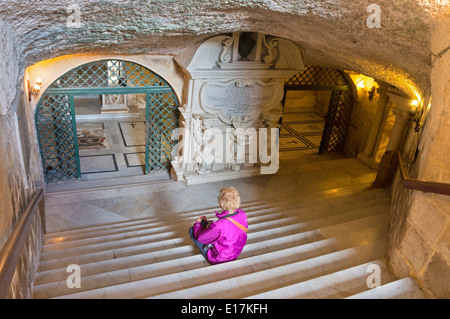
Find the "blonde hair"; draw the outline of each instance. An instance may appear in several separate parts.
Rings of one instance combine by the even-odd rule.
[[[220,205],[222,209],[228,211],[232,213],[237,209],[239,208],[241,204],[240,197],[238,192],[236,188],[230,187],[225,187],[220,190],[220,191],[218,199]]]

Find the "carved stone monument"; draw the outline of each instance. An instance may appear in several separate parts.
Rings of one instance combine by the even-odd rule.
[[[210,180],[217,180],[259,174],[259,162],[254,160],[244,162],[236,156],[238,146],[246,145],[248,149],[256,141],[253,132],[258,132],[259,128],[277,128],[281,112],[281,101],[283,97],[285,80],[304,69],[300,48],[291,41],[255,32],[236,32],[232,34],[212,37],[199,45],[175,57],[176,62],[181,66],[188,81],[187,95],[180,110],[183,124],[183,137],[178,146],[182,150],[172,164],[177,177],[187,179],[189,183],[196,183],[195,175],[201,174],[204,181],[207,174]],[[246,134],[240,137],[235,136],[238,130]],[[244,157],[254,156],[247,151]]]

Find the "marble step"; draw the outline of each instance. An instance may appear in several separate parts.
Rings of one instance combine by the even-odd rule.
[[[352,230],[369,222],[372,225],[377,225],[386,222],[388,214],[380,214],[371,210],[364,209],[364,210],[351,211],[347,213],[343,213],[326,217],[319,217],[315,219],[307,220],[299,220],[295,223],[290,222],[282,223],[279,221],[271,221],[269,226],[268,223],[264,223],[266,227],[257,232],[249,232],[247,241],[250,243],[261,240],[265,240],[278,237],[281,234],[285,235],[316,230],[317,228],[321,228],[321,232],[325,234],[331,233],[333,229]],[[255,228],[260,228],[261,224],[255,226]]]
[[[184,187],[184,184],[170,180],[170,176],[166,173],[162,174],[151,174],[136,176],[124,176],[106,179],[99,179],[83,181],[79,181],[76,183],[54,184],[47,185],[45,199],[56,202],[60,201],[64,202],[75,201],[82,199],[90,200],[91,199],[119,197],[130,193],[135,194],[158,192],[165,190],[170,190],[174,191]]]
[[[81,256],[73,256],[52,260],[41,264],[39,268],[39,273],[37,277],[37,282],[41,282],[41,278],[51,277],[54,275],[53,271],[58,272],[65,276],[66,267],[74,263],[79,265],[84,269],[86,264],[98,263],[115,265],[121,262],[127,262],[121,258],[128,257],[132,260],[147,260],[155,262],[163,261],[172,258],[181,258],[192,255],[199,254],[188,241],[179,240],[179,246],[169,246],[159,243],[156,245],[142,245],[138,247],[125,247],[108,252],[102,251],[90,254],[86,254]],[[253,255],[257,252],[265,252],[267,249],[272,250],[288,248],[306,243],[324,239],[329,235],[337,236],[361,229],[361,230],[368,229],[372,227],[383,227],[387,220],[387,216],[380,215],[363,219],[356,224],[354,221],[343,224],[337,225],[335,230],[333,226],[326,226],[322,228],[302,232],[280,233],[276,237],[271,230],[265,230],[264,232],[267,236],[262,235],[260,241],[248,240],[246,247],[241,256]],[[44,281],[48,279],[42,279]]]
[[[214,209],[210,208],[203,211],[197,211],[183,214],[179,214],[174,218],[168,218],[165,216],[122,222],[101,226],[91,227],[68,231],[55,234],[46,234],[44,238],[44,251],[49,251],[54,249],[71,246],[70,244],[55,245],[68,242],[95,237],[99,237],[100,235],[119,234],[128,231],[137,231],[146,229],[155,226],[163,226],[173,221],[177,222],[181,219],[189,219],[190,222],[200,215],[205,215],[209,218],[215,217],[213,213]],[[243,205],[242,207],[246,212],[248,216],[267,214],[276,211],[284,213],[298,214],[298,209],[303,207],[307,209],[308,215],[312,211],[308,208],[312,208],[316,211],[321,210],[329,210],[330,207],[318,200],[307,204],[294,201],[288,202],[284,202],[279,206],[273,206],[277,203],[262,203],[262,202]],[[385,198],[378,198],[366,200],[359,200],[345,198],[344,201],[335,200],[333,210],[338,211],[345,209],[354,209],[358,207],[369,207],[380,202],[385,202]]]
[[[48,233],[44,234],[45,245],[53,243],[52,240],[56,243],[64,241],[68,241],[74,238],[81,238],[85,234],[97,234],[102,231],[124,227],[145,224],[153,222],[161,221],[161,217],[148,217],[146,218],[129,220],[109,223],[105,224],[88,226],[80,228],[73,229],[57,232]],[[163,220],[171,220],[179,218],[179,216],[192,216],[198,214],[209,213],[216,208],[205,208],[205,209],[172,214],[163,216]],[[263,208],[271,205],[263,201],[254,201],[256,202],[245,203],[241,204],[243,208],[252,207]]]
[[[125,246],[136,246],[142,244],[147,244],[153,241],[158,242],[161,240],[166,240],[164,246],[168,248],[172,246],[170,240],[175,240],[174,246],[183,241],[177,240],[176,236],[183,235],[186,237],[186,230],[190,227],[191,222],[185,224],[179,223],[175,226],[167,226],[168,230],[164,232],[154,233],[143,236],[142,232],[128,232],[124,234],[89,239],[88,246],[86,240],[81,240],[85,245],[78,245],[74,247],[69,247],[65,246],[61,249],[50,251],[45,251],[41,254],[40,269],[49,269],[52,263],[51,260],[56,258],[56,264],[77,259],[71,256],[79,256],[107,250],[116,250]],[[323,227],[339,223],[351,221],[353,219],[370,216],[378,213],[376,205],[370,208],[351,211],[339,214],[328,216],[315,215],[310,213],[302,218],[301,216],[282,218],[277,217],[276,219],[266,221],[264,220],[257,222],[258,216],[248,218],[250,224],[248,236],[248,242],[277,237],[280,234],[288,234],[312,230],[318,227]],[[164,227],[158,227],[157,230],[164,230]],[[384,203],[379,206],[383,208]],[[65,258],[68,254],[71,257]],[[75,244],[80,242],[70,243]]]
[[[389,193],[385,190],[373,189],[359,185],[308,194],[300,197],[286,197],[273,201],[255,201],[242,204],[250,223],[247,245],[238,260],[228,263],[210,266],[192,244],[187,234],[194,217],[204,215],[214,217],[211,208],[170,214],[160,216],[93,226],[45,235],[45,242],[34,287],[34,298],[123,298],[168,297],[175,298],[194,289],[193,298],[209,298],[196,289],[197,285],[209,289],[232,287],[233,298],[242,298],[296,284],[379,259],[384,256],[389,212]],[[82,277],[82,291],[67,288],[66,280],[68,276],[66,268],[69,264],[80,264]],[[272,277],[279,281],[287,281],[282,272],[288,272],[295,282],[283,283],[282,287],[273,283]],[[326,270],[308,277],[302,276],[316,265],[319,271]],[[258,291],[257,279],[266,276],[262,283],[263,291]],[[304,274],[299,274],[291,268],[297,266],[304,270]],[[362,255],[368,258],[354,264]],[[235,275],[240,278],[236,287]],[[374,253],[369,259],[368,251]]]
[[[248,297],[252,295],[280,288],[284,286],[316,278],[363,263],[383,257],[384,251],[385,241],[380,241],[346,249],[295,262],[280,266],[275,266],[262,270],[256,269],[251,273],[243,275],[229,275],[228,278],[217,281],[213,274],[212,276],[206,275],[207,283],[199,283],[198,280],[187,278],[182,282],[184,289],[175,290],[164,292],[164,287],[158,287],[153,291],[145,290],[145,284],[136,287],[136,295],[146,296],[150,298],[176,299],[183,298],[197,299],[204,298],[218,298],[225,295],[231,299],[239,299]],[[120,290],[114,293],[120,296]],[[273,259],[266,261],[269,263],[273,262]]]
[[[406,277],[401,279],[393,281],[387,284],[349,296],[345,299],[427,299],[426,295],[412,277]]]
[[[170,224],[177,224],[180,220],[192,222],[199,216],[204,215],[211,219],[215,217],[214,211],[218,208],[210,208],[203,210],[198,210],[194,212],[185,213],[174,216],[166,217],[167,216],[154,217],[115,223],[86,228],[82,228],[65,232],[60,232],[57,234],[47,234],[44,238],[45,250],[50,251],[54,247],[64,247],[65,243],[73,242],[85,239],[122,233],[129,231],[138,231],[154,227],[158,227]],[[257,214],[268,214],[277,209],[268,204],[260,204],[252,206],[252,210],[247,213],[248,217]],[[246,210],[246,204],[241,207]]]
[[[75,238],[70,241],[61,241],[60,243],[47,240],[43,250],[44,255],[51,251],[63,250],[76,247],[118,240],[140,236],[145,236],[166,231],[178,231],[182,232],[183,228],[188,229],[193,222],[193,218],[185,220],[178,220],[176,224],[162,221],[155,223],[145,223],[140,225],[128,226],[111,230],[94,232],[88,235],[84,234]],[[318,212],[313,212],[309,209],[299,212],[295,207],[288,211],[283,209],[279,209],[268,211],[254,211],[247,214],[249,222],[253,230],[258,229],[297,222],[301,219],[305,222],[314,218],[326,217],[326,211]],[[355,211],[369,211],[379,207],[380,212],[385,204],[378,200],[370,202],[369,208],[359,208],[367,205],[367,202],[360,205],[350,205],[344,209],[337,209],[333,214],[341,214],[344,210]]]
[[[281,202],[282,205],[295,204],[300,207],[313,205],[320,202],[334,202],[334,205],[343,204],[347,204],[358,200],[363,201],[369,199],[381,198],[386,199],[386,192],[382,189],[370,189],[366,186],[360,186],[358,185],[328,190],[320,192],[316,192],[297,197],[288,196],[279,198],[278,200],[264,201],[258,201],[247,203],[243,203],[242,206],[245,210],[248,208],[258,208],[264,206],[269,208],[278,207]],[[77,235],[90,232],[95,233],[99,231],[120,227],[127,225],[137,225],[143,222],[154,220],[160,220],[160,217],[150,217],[142,219],[123,221],[100,225],[94,225],[81,228],[45,234],[44,239],[50,241],[53,239],[57,242],[70,239],[71,235]],[[205,208],[207,209],[178,213],[166,214],[163,219],[175,219],[181,216],[197,216],[201,214],[211,213],[211,209],[218,209],[216,208]]]
[[[81,228],[46,234],[44,236],[45,243],[56,243],[70,240],[71,238],[75,238],[83,233],[88,234],[90,233],[95,235],[100,231],[117,228],[124,227],[128,225],[131,226],[153,221],[160,221],[161,217],[158,216],[134,220],[130,220],[100,225],[89,226]],[[242,204],[242,208],[247,211],[247,207],[252,210],[248,211],[250,213],[254,210],[258,210],[265,207],[268,209],[276,207],[281,203],[285,206],[291,204],[295,204],[299,206],[313,205],[313,204],[324,200],[323,198],[311,199],[302,198],[300,201],[296,198],[282,198],[278,200],[273,200],[269,202],[265,201],[258,201]],[[208,208],[201,210],[191,211],[180,213],[164,214],[164,220],[171,220],[179,218],[180,216],[187,217],[196,216],[213,212],[216,208]],[[354,201],[351,195],[346,195],[329,197],[327,192],[324,192],[328,196],[326,200],[330,200],[333,198],[336,204],[346,202],[350,202]],[[370,190],[371,194],[376,198],[376,190]],[[333,190],[337,193],[340,189]]]
[[[58,279],[67,277],[66,269],[67,265],[74,263],[80,265],[84,275],[89,275],[98,273],[102,271],[111,271],[123,267],[128,267],[139,264],[146,264],[160,262],[169,259],[179,259],[189,257],[198,253],[190,243],[187,245],[148,252],[143,249],[140,251],[126,247],[116,250],[112,255],[103,253],[85,255],[84,258],[66,258],[58,259],[53,263],[49,263],[40,266],[40,270],[35,281],[35,284],[47,283]],[[279,234],[277,237],[267,236],[268,230],[263,231],[262,240],[254,241],[249,239],[241,257],[242,258],[276,250],[289,248],[308,243],[323,240],[327,234],[333,234],[333,236],[340,236],[344,234],[348,234],[353,221],[335,226],[326,225],[322,228],[301,232]],[[385,224],[388,217],[379,215],[378,218],[369,218],[361,219],[356,229],[362,231],[366,232],[367,239],[374,235],[372,233],[385,235]],[[336,229],[332,230],[334,226]]]
[[[384,253],[386,243],[376,242],[346,249],[303,260],[288,263],[277,266],[277,260],[275,252],[268,253],[266,257],[258,255],[251,258],[238,259],[234,262],[192,269],[160,276],[142,279],[131,272],[131,282],[120,284],[59,296],[61,298],[77,298],[90,299],[105,298],[109,299],[122,298],[141,298],[158,296],[162,298],[205,298],[213,296],[223,296],[226,292],[227,298],[242,298],[250,292],[260,289],[274,289],[284,282],[299,281],[320,276],[326,273],[346,268],[355,263],[376,259],[379,255]]]
[[[203,267],[208,265],[191,245],[186,247],[179,247],[187,252],[187,257],[182,257],[178,254],[172,255],[174,251],[164,251],[158,256],[146,254],[121,258],[88,264],[80,266],[83,277],[83,289],[95,288],[155,276],[164,275],[176,271],[181,271]],[[372,227],[368,221],[367,229],[351,232],[346,229],[340,234],[335,230],[336,238],[325,238],[318,235],[320,230],[306,234],[300,234],[287,236],[252,244],[247,244],[239,260],[247,260],[248,264],[253,258],[259,263],[261,259],[269,261],[273,258],[277,258],[281,262],[287,263],[295,259],[313,257],[328,252],[367,243],[368,240],[379,240],[386,236],[387,229],[386,225]],[[67,291],[66,282],[67,274],[64,268],[39,273],[36,283],[42,283],[35,288],[35,298],[41,298],[44,292],[48,296],[53,297],[52,293]],[[61,282],[44,283],[57,280]]]
[[[128,255],[148,252],[155,253],[159,250],[164,249],[169,249],[173,250],[184,244],[190,244],[190,240],[187,239],[187,233],[184,238],[171,238],[172,233],[162,234],[153,242],[154,237],[151,236],[126,240],[115,242],[109,242],[91,247],[81,247],[77,249],[63,250],[48,253],[41,257],[39,268],[40,271],[50,270],[55,268],[64,267],[71,263],[82,264],[93,261],[97,262],[106,259],[112,259]],[[301,223],[280,225],[278,220],[272,222],[279,227],[271,227],[258,230],[255,224],[249,232],[247,243],[276,239],[279,237],[286,238],[291,235],[298,236],[311,236],[311,233],[316,235],[323,236],[329,234],[334,224],[342,223],[341,225],[335,226],[346,231],[353,227],[362,229],[368,225],[374,226],[384,222],[387,217],[382,215],[374,214],[369,211],[364,215],[357,211],[343,214],[342,216],[332,216],[313,221],[314,224]],[[359,218],[361,222],[354,222],[354,218]],[[161,236],[164,236],[165,242],[161,242]],[[320,232],[314,228],[321,227]]]
[[[394,279],[387,269],[385,257],[380,259],[374,260],[322,276],[276,289],[247,297],[247,299],[340,299],[364,292],[370,289],[367,284],[368,278],[371,274],[369,266],[378,265],[380,269],[380,284],[385,285],[391,283]]]

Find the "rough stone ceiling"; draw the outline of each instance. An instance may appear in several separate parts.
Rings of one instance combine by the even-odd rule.
[[[212,35],[236,31],[257,31],[290,39],[303,46],[306,63],[356,71],[380,79],[407,91],[411,85],[424,89],[428,87],[430,68],[430,35],[435,23],[449,15],[449,0],[300,0],[292,1],[270,0],[150,0],[72,1],[79,6],[81,27],[72,29],[66,24],[73,11],[66,12],[70,3],[66,0],[50,0],[28,1],[0,0],[0,18],[6,22],[15,34],[21,66],[26,67],[42,60],[67,54],[95,52],[100,53],[153,53],[176,54]],[[366,9],[371,2],[380,6],[381,28],[369,28],[365,22],[371,13]]]

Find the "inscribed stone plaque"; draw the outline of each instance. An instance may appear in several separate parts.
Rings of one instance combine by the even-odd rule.
[[[265,82],[257,80],[233,80],[226,82],[211,82],[207,83],[202,87],[201,94],[201,106],[206,112],[218,115],[224,121],[230,123],[230,118],[234,116],[250,116],[252,119],[258,117],[261,112],[270,110],[276,107],[279,103],[282,97],[283,89],[281,83],[278,81]]]

